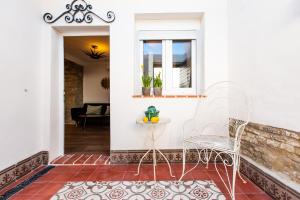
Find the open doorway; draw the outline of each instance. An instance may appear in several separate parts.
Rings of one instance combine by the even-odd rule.
[[[64,114],[65,131],[64,140],[64,150],[65,154],[104,154],[108,155],[110,150],[110,109],[109,64],[109,36],[68,36],[64,38]]]

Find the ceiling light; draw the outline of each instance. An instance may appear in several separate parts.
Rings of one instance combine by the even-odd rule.
[[[105,52],[97,51],[98,47],[97,45],[91,45],[90,51],[86,51],[82,50],[86,55],[93,59],[97,59],[98,61],[98,59],[106,57]]]

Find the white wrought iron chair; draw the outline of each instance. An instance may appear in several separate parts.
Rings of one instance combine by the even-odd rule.
[[[200,162],[205,163],[207,168],[209,161],[213,158],[212,155],[214,155],[214,161],[216,170],[219,176],[229,193],[232,199],[235,199],[235,190],[236,172],[245,184],[246,182],[241,175],[239,170],[240,160],[240,144],[242,135],[249,119],[249,101],[246,94],[238,86],[231,82],[224,81],[211,85],[205,92],[206,99],[200,99],[199,101],[193,118],[185,122],[183,126],[183,132],[184,136],[183,143],[183,164],[181,180],[185,175],[197,167]],[[198,160],[194,167],[186,171],[186,156],[188,151],[195,150],[198,155]],[[225,169],[226,177],[223,178],[219,170],[217,163],[222,163]],[[227,167],[232,167],[232,178],[230,175]]]

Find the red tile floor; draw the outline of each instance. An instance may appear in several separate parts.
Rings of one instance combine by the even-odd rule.
[[[135,176],[137,165],[135,164],[129,164],[127,165],[79,165],[57,166],[46,174],[38,179],[10,198],[11,199],[33,200],[36,199],[40,200],[49,199],[66,183],[70,181],[76,182],[77,181],[120,181],[124,180],[129,181],[136,181],[153,180],[153,176],[152,165],[148,164],[142,165],[140,176]],[[250,181],[246,179],[248,182],[245,184],[237,177],[236,192],[236,199],[241,200],[271,200],[271,198]],[[184,180],[213,180],[228,199],[230,199],[224,186],[217,174],[213,165],[212,165],[207,169],[203,166],[199,166],[184,178]],[[176,177],[175,179],[169,176],[167,165],[165,164],[158,164],[157,169],[157,180],[175,180],[180,176],[182,165],[178,164],[172,164],[172,169]]]
[[[110,157],[108,154],[104,153],[73,153],[71,154],[66,154],[57,158],[50,163],[52,166],[52,164],[57,166],[58,165],[103,165],[110,164]]]

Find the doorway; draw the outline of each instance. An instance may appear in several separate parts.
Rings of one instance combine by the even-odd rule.
[[[72,155],[79,158],[82,155],[103,155],[109,155],[110,147],[110,105],[109,52],[109,36],[64,36],[64,54],[64,151],[65,155]]]

